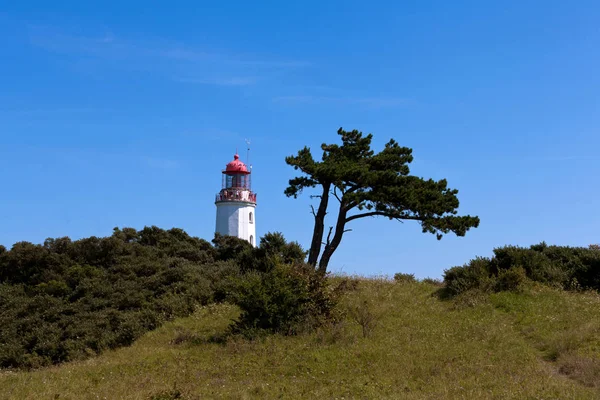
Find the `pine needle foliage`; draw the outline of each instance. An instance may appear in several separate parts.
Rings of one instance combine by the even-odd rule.
[[[346,131],[341,128],[337,131],[343,144],[321,144],[323,153],[320,161],[315,160],[310,148],[305,147],[296,154],[286,158],[286,163],[303,174],[288,181],[289,185],[284,192],[286,196],[295,198],[306,189],[318,188],[318,193],[312,196],[319,199],[318,208],[313,210],[315,224],[307,262],[317,268],[321,273],[325,273],[333,253],[338,249],[349,222],[361,218],[380,216],[399,221],[411,220],[420,223],[423,233],[433,233],[440,240],[444,234],[451,232],[463,237],[468,230],[479,226],[479,218],[475,216],[458,216],[458,190],[449,188],[445,179],[437,181],[410,175],[409,165],[413,160],[412,149],[401,146],[392,138],[378,154],[371,148],[372,134],[365,135],[357,130]],[[329,209],[329,203],[332,198],[338,202],[336,221],[325,237],[325,218]]]

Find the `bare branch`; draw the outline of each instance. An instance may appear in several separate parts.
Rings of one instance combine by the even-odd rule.
[[[347,229],[343,231],[343,233],[350,232],[353,230],[351,229]]]
[[[316,213],[313,205],[310,205],[311,209],[312,216],[313,215],[316,219]]]
[[[337,191],[337,186],[334,185],[334,189],[332,193],[340,203],[342,202],[341,198],[338,196]]]
[[[323,243],[327,246],[329,246],[331,242],[330,240],[333,228],[333,226],[331,226],[330,225],[328,234],[327,236],[326,243]]]

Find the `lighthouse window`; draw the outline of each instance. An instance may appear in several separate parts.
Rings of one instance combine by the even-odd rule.
[[[254,236],[252,235],[250,235],[249,241],[251,245],[254,245]]]
[[[249,214],[249,223],[251,223],[252,225],[253,221],[253,214],[251,211]]]

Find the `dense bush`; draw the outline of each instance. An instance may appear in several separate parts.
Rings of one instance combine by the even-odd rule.
[[[217,254],[218,260],[233,261],[239,266],[242,272],[254,271],[267,272],[271,270],[275,265],[283,263],[288,264],[300,263],[304,261],[306,253],[297,242],[287,242],[283,235],[279,232],[265,234],[261,239],[259,247],[255,248],[246,241],[236,237],[217,235],[213,241]]]
[[[401,272],[394,274],[394,279],[396,282],[405,283],[411,283],[416,282],[416,278],[415,278],[414,274],[404,273],[399,273]]]
[[[259,335],[263,333],[279,333],[290,335],[311,330],[335,319],[336,305],[338,297],[338,291],[332,289],[327,278],[316,272],[314,268],[302,263],[275,263],[268,271],[251,271],[239,279],[231,300],[241,308],[241,315],[232,327],[232,331],[250,337]]]
[[[505,291],[519,291],[527,281],[527,277],[525,269],[519,266],[512,268],[506,269],[499,271],[498,275],[494,283],[494,291],[498,292]]]
[[[312,329],[335,318],[335,307],[339,292],[343,289],[341,284],[335,289],[331,289],[329,280],[304,263],[306,253],[297,242],[287,242],[280,232],[265,234],[261,239],[259,247],[254,248],[244,241],[234,237],[216,235],[214,241],[217,259],[235,262],[240,268],[240,275],[234,280],[229,288],[228,300],[240,307],[241,314],[231,327],[231,333],[252,337],[268,333],[279,333],[289,335]]]
[[[162,230],[156,227],[146,227],[139,231],[131,228],[115,229],[110,237],[101,238],[93,237],[72,241],[68,238],[47,239],[42,246],[24,242],[17,243],[8,251],[0,245],[0,368],[13,367],[33,368],[88,357],[108,349],[131,344],[135,339],[169,319],[190,314],[196,306],[229,299],[242,306],[242,316],[236,325],[238,331],[260,330],[293,333],[302,325],[317,324],[331,312],[333,305],[327,291],[327,283],[303,264],[306,253],[297,242],[288,243],[281,233],[268,233],[262,238],[258,249],[236,237],[216,235],[212,243],[190,236],[181,229]]]
[[[485,291],[518,290],[527,279],[568,290],[579,289],[585,289],[600,290],[600,249],[594,246],[588,248],[580,247],[549,246],[543,242],[528,248],[510,246],[494,249],[494,256],[490,258],[476,258],[464,266],[451,268],[445,271],[444,279],[445,287],[443,291],[445,295],[452,297],[464,292],[475,289]]]
[[[444,292],[451,297],[455,296],[459,294],[473,289],[482,288],[488,289],[491,285],[492,278],[489,269],[491,259],[478,257],[462,267],[454,267],[444,272],[444,284],[445,282]]]
[[[131,228],[115,229],[110,237],[101,238],[93,237],[72,241],[68,238],[47,239],[42,246],[24,242],[16,243],[9,251],[0,246],[0,367],[37,367],[87,357],[107,349],[130,344],[141,335],[169,319],[190,314],[197,304],[206,304],[223,298],[228,294],[230,277],[238,275],[239,268],[234,261],[226,261],[218,248],[203,240],[190,236],[180,229],[163,230],[155,227],[147,227],[139,231]]]

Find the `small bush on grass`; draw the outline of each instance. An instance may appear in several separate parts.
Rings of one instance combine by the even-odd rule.
[[[278,333],[286,335],[292,335],[306,331],[310,331],[325,323],[336,319],[336,312],[337,296],[330,286],[326,277],[322,277],[311,266],[299,264],[275,264],[268,272],[250,271],[237,280],[237,285],[231,297],[232,302],[240,307],[241,313],[239,318],[232,326],[232,333],[241,334],[248,337],[255,337],[267,333]]]
[[[376,313],[371,305],[368,300],[364,299],[353,304],[348,307],[348,313],[352,320],[358,324],[361,328],[363,337],[366,338],[372,335],[372,333],[375,328],[379,323],[381,319],[381,315]]]
[[[200,341],[200,338],[198,334],[187,329],[177,329],[174,337],[169,343],[174,345],[178,345],[186,343],[188,344],[192,344]]]
[[[342,277],[340,278],[336,278],[332,281],[337,283],[334,289],[334,293],[336,293],[340,295],[348,292],[355,291],[359,288],[360,280],[356,278],[348,277]]]
[[[421,282],[425,284],[433,285],[434,286],[441,287],[444,285],[443,281],[438,279],[432,278],[426,277],[428,278],[424,278]]]
[[[489,299],[489,293],[477,288],[475,288],[460,293],[453,298],[452,309],[456,310],[460,310],[475,307],[484,304],[488,303]]]
[[[339,343],[343,341],[349,343],[354,339],[354,336],[348,335],[348,329],[346,321],[342,320],[335,320],[337,321],[332,321],[325,324],[318,329],[315,336],[316,340],[319,344],[333,345],[331,344]]]
[[[490,275],[489,269],[490,259],[486,258],[476,258],[465,265],[461,267],[454,267],[445,271],[444,280],[445,286],[441,293],[445,297],[453,297],[470,290],[477,289],[485,291],[489,289],[493,284],[493,280]]]
[[[405,283],[411,283],[416,282],[416,278],[415,278],[414,274],[402,273],[399,272],[394,275],[394,279],[396,282]]]

